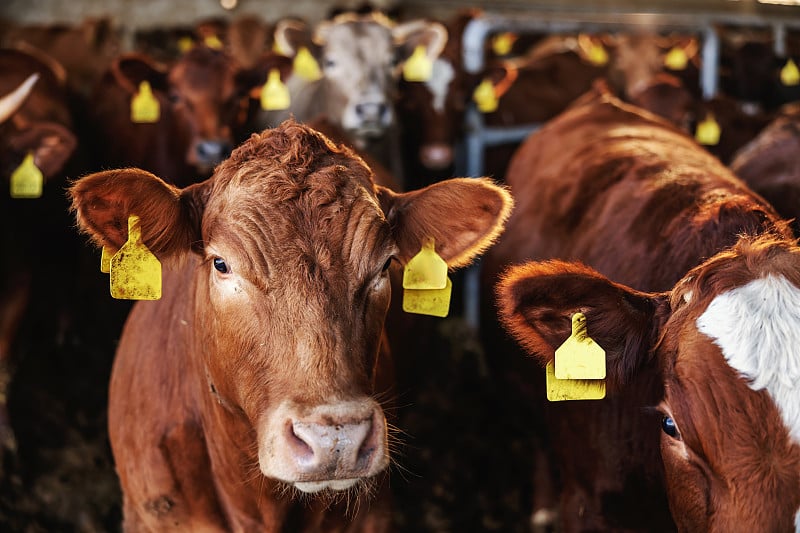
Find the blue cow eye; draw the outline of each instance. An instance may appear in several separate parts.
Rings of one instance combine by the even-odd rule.
[[[213,262],[215,269],[221,273],[225,274],[229,272],[229,269],[227,265],[223,259],[219,258],[215,258],[214,257]]]
[[[676,425],[673,419],[667,415],[662,418],[662,429],[664,433],[673,438],[678,439],[680,438],[678,430]]]

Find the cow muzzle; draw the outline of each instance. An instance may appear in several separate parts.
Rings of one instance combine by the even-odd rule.
[[[232,148],[232,144],[224,140],[199,140],[193,144],[190,154],[190,162],[201,169],[211,169],[224,160],[231,154]]]
[[[268,424],[259,451],[259,462],[264,475],[289,483],[302,492],[311,493],[327,490],[339,491],[349,489],[362,480],[373,476],[384,470],[389,463],[385,417],[379,406],[371,400],[321,405],[307,411],[283,405],[273,417],[273,423]]]
[[[345,113],[343,119],[343,127],[360,137],[371,138],[377,138],[383,136],[387,129],[392,125],[394,118],[392,109],[386,102],[361,102],[350,107]]]

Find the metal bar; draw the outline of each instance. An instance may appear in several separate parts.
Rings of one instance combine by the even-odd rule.
[[[702,51],[702,60],[700,76],[700,83],[704,99],[708,100],[712,98],[716,95],[718,86],[718,70],[720,58],[720,41],[719,36],[712,26],[707,26],[704,32]]]

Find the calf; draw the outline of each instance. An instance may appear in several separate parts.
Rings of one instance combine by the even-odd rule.
[[[229,56],[224,52],[201,45],[191,49],[168,69],[152,61],[144,54],[128,54],[118,57],[94,91],[92,113],[102,167],[135,166],[157,173],[160,177],[178,185],[187,185],[209,175],[216,164],[228,156],[234,142],[234,131],[248,122],[249,92],[255,87],[252,76],[243,76]],[[135,123],[131,121],[131,100],[144,80],[149,83],[160,108],[160,117],[156,123]]]
[[[669,291],[690,269],[735,244],[742,235],[772,234],[790,247],[790,233],[773,209],[718,161],[677,128],[651,114],[625,104],[598,88],[528,139],[513,158],[506,179],[518,202],[503,237],[483,260],[484,284],[488,297],[505,267],[530,260],[560,259],[581,262],[611,279],[639,291]],[[665,319],[669,308],[659,307],[646,298],[623,299],[623,290],[576,266],[570,270],[557,262],[547,277],[533,266],[531,290],[525,298],[527,276],[522,271],[509,274],[499,293],[504,320],[529,349],[536,352],[539,362],[554,359],[545,342],[555,347],[565,339],[571,313],[583,310],[588,319],[588,332],[607,350],[609,396],[601,401],[545,403],[542,367],[517,358],[498,330],[487,330],[487,346],[499,347],[493,358],[498,372],[521,389],[561,480],[561,520],[565,531],[615,530],[638,531],[667,531],[673,529],[665,491],[664,466],[659,455],[659,417],[648,409],[664,399],[664,375],[659,358],[648,355],[660,336],[657,327],[647,325]],[[718,497],[737,502],[748,489],[743,482],[730,483],[740,474],[725,463],[708,483],[721,483],[707,500],[709,525],[725,524],[736,529],[771,527],[746,520],[734,527]],[[682,496],[673,492],[670,499],[676,521],[688,510],[677,503]],[[734,428],[704,421],[704,428],[716,435]],[[753,451],[760,443],[745,439],[734,444]],[[704,487],[694,485],[690,498],[703,495]],[[532,341],[532,328],[537,328],[543,341]],[[604,312],[618,305],[617,314]],[[707,383],[706,395],[715,384]]]
[[[507,192],[484,179],[454,179],[411,193],[395,193],[374,183],[370,169],[344,145],[338,146],[307,126],[289,122],[251,137],[205,181],[180,190],[139,169],[107,171],[83,177],[70,190],[79,225],[97,243],[117,250],[125,241],[129,214],[140,216],[143,242],[164,262],[164,293],[161,301],[136,303],[125,326],[112,372],[109,401],[109,435],[123,491],[125,530],[339,531],[346,517],[351,529],[384,531],[389,521],[383,499],[361,507],[349,499],[365,492],[383,494],[391,438],[380,401],[391,388],[391,366],[382,330],[390,299],[389,268],[393,261],[403,264],[418,252],[425,238],[433,237],[439,255],[452,267],[463,266],[485,249],[500,231],[512,203]],[[306,494],[304,501],[295,501],[296,492]]]

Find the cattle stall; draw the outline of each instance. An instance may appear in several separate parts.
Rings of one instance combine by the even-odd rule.
[[[140,166],[180,188],[204,179],[253,133],[278,124],[290,111],[263,107],[268,80],[284,82],[293,96],[306,85],[292,85],[293,57],[305,48],[315,53],[324,48],[311,30],[337,14],[381,12],[393,26],[410,25],[392,34],[393,44],[385,66],[402,80],[381,98],[352,106],[366,136],[353,139],[345,103],[337,102],[344,118],[312,123],[333,140],[351,145],[376,172],[376,182],[397,190],[421,187],[454,176],[504,178],[505,166],[520,143],[551,120],[524,121],[525,113],[504,109],[503,93],[498,95],[499,113],[483,110],[474,93],[482,81],[551,80],[557,84],[573,74],[555,64],[529,66],[527,53],[550,38],[605,37],[644,35],[692,40],[693,98],[702,104],[740,89],[745,108],[759,107],[755,71],[736,62],[743,56],[730,43],[754,42],[776,58],[800,62],[800,4],[746,0],[440,0],[297,0],[291,3],[269,0],[83,0],[2,0],[0,10],[0,99],[28,80],[28,70],[16,70],[20,61],[43,71],[25,94],[16,115],[0,116],[0,170],[5,188],[31,155],[44,175],[42,198],[33,199],[5,196],[0,204],[4,253],[0,317],[0,531],[122,532],[123,499],[109,439],[108,392],[115,352],[133,302],[109,296],[109,275],[100,271],[100,251],[79,231],[65,190],[81,176],[121,167]],[[402,313],[402,288],[395,284],[388,321],[403,317],[392,330],[396,386],[386,408],[390,434],[391,524],[396,532],[558,532],[549,517],[537,513],[540,457],[531,456],[529,444],[538,429],[526,426],[525,408],[513,404],[491,361],[493,346],[486,346],[480,335],[486,299],[481,300],[480,257],[468,268],[451,274],[454,294],[447,318]],[[420,160],[428,110],[415,99],[440,99],[454,109],[449,163],[433,168]],[[431,54],[452,57],[459,91],[407,80],[399,68],[423,44]],[[190,99],[185,79],[220,80],[219,114],[212,125],[186,127],[181,114],[207,105]],[[159,125],[135,124],[118,111],[146,81],[160,103]],[[777,104],[743,126],[739,121],[730,129],[761,131],[779,112]],[[230,50],[239,45],[236,68],[197,48]],[[392,110],[398,127],[386,143],[375,142]],[[493,48],[498,37],[511,34],[516,45],[502,54]],[[171,500],[160,500],[147,509],[151,514],[170,513]],[[795,100],[794,80],[780,90],[781,104]],[[686,126],[694,136],[703,117],[694,108]],[[433,23],[441,24],[449,34],[447,43],[438,43]],[[234,22],[243,22],[237,46],[230,42]],[[713,154],[729,163],[735,150],[717,152]],[[507,60],[514,64],[513,76],[499,68]],[[328,69],[320,55],[316,69]],[[616,49],[606,44],[611,61]]]

